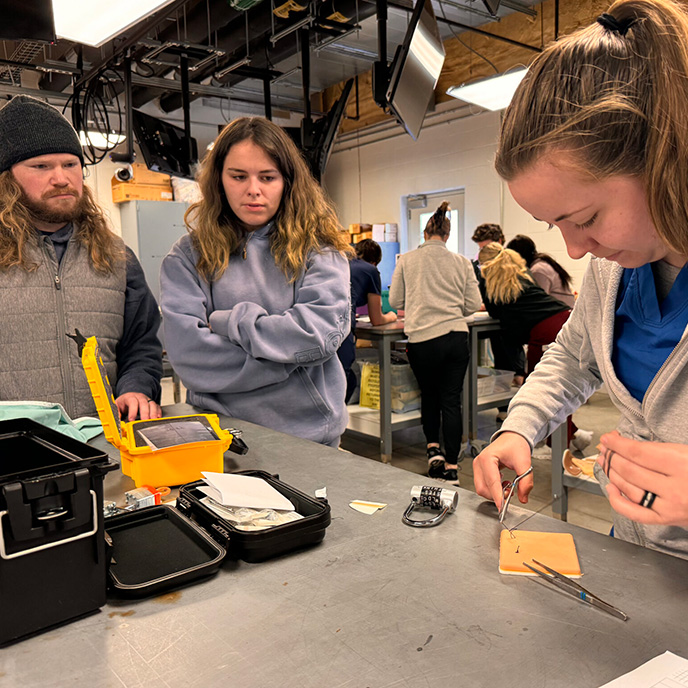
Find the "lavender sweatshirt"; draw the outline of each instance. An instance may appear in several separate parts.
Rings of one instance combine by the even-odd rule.
[[[335,352],[350,329],[349,302],[349,265],[345,257],[330,249],[308,255],[305,273],[290,285],[270,253],[269,236],[272,224],[250,233],[246,251],[231,257],[228,268],[219,279],[209,284],[196,271],[197,256],[189,235],[182,237],[165,257],[161,269],[161,300],[165,341],[170,362],[188,390],[187,401],[195,406],[325,444],[336,446],[347,422],[344,373]]]

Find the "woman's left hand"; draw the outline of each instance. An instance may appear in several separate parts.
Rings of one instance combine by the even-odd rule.
[[[607,491],[612,508],[619,514],[639,523],[688,527],[688,445],[633,440],[623,437],[615,431],[601,436],[601,448],[598,463],[604,468],[610,480]]]

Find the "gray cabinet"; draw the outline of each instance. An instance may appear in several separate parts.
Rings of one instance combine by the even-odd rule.
[[[159,279],[160,267],[163,259],[177,239],[187,233],[183,218],[189,204],[182,202],[145,201],[129,201],[119,204],[121,217],[122,237],[127,245],[134,251],[140,261],[149,286],[159,304]]]

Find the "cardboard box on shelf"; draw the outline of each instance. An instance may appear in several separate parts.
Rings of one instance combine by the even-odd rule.
[[[151,171],[142,163],[132,163],[132,180],[122,182],[114,175],[111,181],[113,202],[117,203],[134,200],[172,201],[174,197],[170,176]]]
[[[385,224],[373,224],[372,229],[372,239],[377,242],[385,242]]]
[[[173,201],[173,191],[171,185],[149,184],[141,184],[129,182],[112,182],[112,194],[113,202],[118,203],[136,200]]]
[[[356,235],[352,235],[352,239],[353,243],[357,243],[366,239],[373,239],[372,232],[363,232],[361,233]]]

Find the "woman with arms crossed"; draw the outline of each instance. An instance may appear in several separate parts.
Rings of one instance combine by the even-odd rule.
[[[204,159],[199,181],[204,200],[191,206],[185,215],[189,233],[178,241],[164,260],[161,270],[161,300],[166,345],[170,361],[188,390],[187,401],[196,406],[335,447],[347,421],[344,399],[346,378],[335,353],[349,330],[349,283],[348,248],[333,210],[292,141],[279,127],[262,118],[238,118],[225,127]]]
[[[496,166],[518,204],[537,219],[559,227],[572,259],[593,254],[575,308],[555,343],[511,403],[509,415],[496,439],[475,459],[475,482],[478,493],[502,504],[500,467],[509,467],[521,475],[530,465],[531,446],[554,430],[603,383],[621,414],[618,430],[604,435],[596,475],[606,490],[614,511],[615,537],[688,559],[688,338],[685,334],[688,317],[688,124],[688,14],[673,0],[618,0],[590,26],[549,46],[532,64],[505,115]],[[525,503],[533,484],[531,475],[519,482],[519,499]]]

